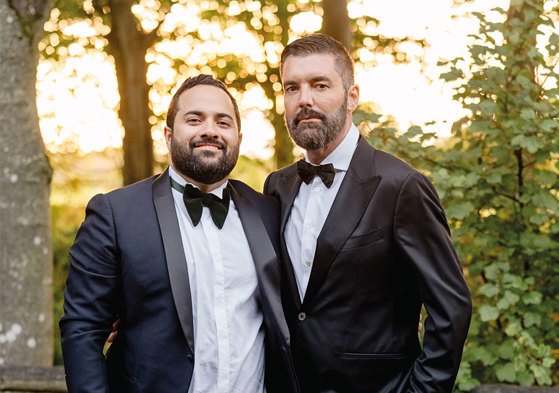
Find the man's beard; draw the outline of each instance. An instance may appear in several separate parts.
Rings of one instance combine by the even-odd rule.
[[[234,146],[228,146],[221,142],[209,138],[205,138],[191,141],[186,147],[177,141],[173,133],[171,140],[171,158],[176,170],[185,176],[197,182],[204,184],[213,184],[218,182],[228,176],[231,172],[236,164],[239,153],[239,142]],[[209,143],[221,146],[221,150],[195,152],[195,145],[201,143]],[[212,157],[217,154],[221,154],[218,160]]]
[[[334,114],[327,115],[309,108],[304,108],[292,119],[286,118],[286,123],[290,136],[297,145],[307,150],[316,150],[325,147],[335,140],[341,133],[347,117],[347,96],[338,110]],[[309,122],[300,123],[302,117],[306,117],[311,116],[321,119],[321,122]]]

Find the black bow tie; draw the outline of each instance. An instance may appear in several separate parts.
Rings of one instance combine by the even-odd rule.
[[[230,190],[227,188],[223,189],[222,199],[213,194],[203,192],[189,184],[181,185],[171,178],[171,187],[183,194],[183,199],[185,206],[194,226],[196,226],[200,221],[202,215],[203,207],[208,207],[213,221],[218,228],[222,229],[228,213],[230,198]]]
[[[306,184],[309,184],[313,179],[316,176],[320,177],[325,186],[328,188],[332,185],[334,179],[335,173],[334,169],[333,164],[320,165],[316,166],[310,164],[304,160],[297,161],[297,170],[299,175]]]

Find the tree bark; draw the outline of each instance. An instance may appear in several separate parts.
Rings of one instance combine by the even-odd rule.
[[[146,75],[148,66],[145,60],[146,51],[153,44],[155,33],[147,34],[143,32],[131,10],[132,4],[130,0],[108,0],[111,14],[111,32],[107,37],[110,44],[109,53],[114,57],[120,98],[119,116],[125,130],[123,142],[124,157],[123,174],[123,182],[125,186],[146,178],[153,174],[153,144],[149,119],[151,112],[149,105],[149,93],[150,87],[147,82]]]
[[[347,0],[323,0],[322,4],[324,12],[323,16],[322,33],[326,34],[339,41],[351,52],[352,46],[352,36],[347,6]]]
[[[26,365],[47,366],[52,364],[53,351],[52,290],[52,251],[50,225],[49,188],[52,171],[48,161],[40,132],[36,104],[36,72],[39,56],[37,44],[41,37],[45,20],[48,16],[52,5],[51,0],[0,0],[0,133],[0,313],[0,365]]]
[[[271,83],[269,78],[273,72],[269,68],[268,80],[262,85],[268,97],[273,99],[272,117],[271,121],[275,131],[275,140],[274,151],[276,168],[281,168],[292,163],[294,159],[293,152],[293,145],[286,128],[282,115],[277,112],[276,99],[277,95],[273,89],[273,83]],[[289,38],[288,2],[287,0],[283,0],[275,2],[278,8],[277,15],[280,21],[281,33],[281,42],[287,45]]]

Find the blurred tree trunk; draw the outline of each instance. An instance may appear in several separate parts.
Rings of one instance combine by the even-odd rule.
[[[94,4],[98,13],[110,18],[111,31],[107,38],[109,42],[108,53],[114,57],[120,100],[119,116],[125,130],[123,142],[124,157],[123,174],[123,181],[124,185],[130,184],[146,178],[153,174],[153,144],[149,119],[151,112],[149,105],[149,93],[150,87],[146,81],[147,65],[145,58],[147,49],[152,46],[155,40],[157,29],[148,34],[143,32],[139,23],[131,10],[132,4],[131,0],[108,0],[106,4],[96,0]]]
[[[323,0],[322,5],[324,11],[322,28],[321,32],[328,35],[341,42],[351,53],[352,45],[352,34],[350,24],[350,20],[347,7],[347,0]]]
[[[52,289],[52,255],[49,196],[49,188],[52,171],[48,161],[40,132],[36,103],[36,70],[39,58],[38,43],[42,35],[43,26],[52,6],[51,0],[0,0],[0,117],[0,191],[0,365],[28,365],[47,366],[52,365],[53,352]]]
[[[274,97],[271,122],[275,130],[275,139],[274,152],[276,168],[281,168],[292,163],[294,159],[293,150],[293,143],[290,138],[286,128],[282,114],[278,113],[278,109],[276,103],[278,99],[282,99],[280,96],[281,91],[275,92],[271,80],[271,76],[280,70],[269,67],[266,81],[262,85],[268,97]],[[278,8],[277,13],[279,20],[281,31],[281,42],[287,45],[289,38],[289,25],[288,0],[283,0],[275,2]]]

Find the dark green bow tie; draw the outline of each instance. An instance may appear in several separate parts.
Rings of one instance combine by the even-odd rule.
[[[181,185],[171,178],[171,187],[183,194],[183,199],[185,206],[194,226],[196,226],[200,221],[202,215],[203,207],[208,207],[213,221],[218,228],[222,229],[228,213],[230,198],[230,191],[227,187],[223,189],[222,199],[213,194],[203,192],[189,184]]]

